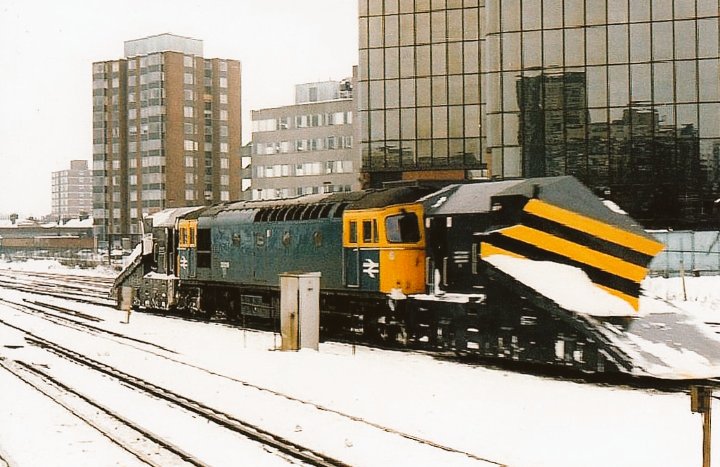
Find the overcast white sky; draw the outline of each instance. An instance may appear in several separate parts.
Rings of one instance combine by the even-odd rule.
[[[349,77],[357,60],[357,0],[124,0],[120,1],[72,0],[0,0],[0,167],[0,214],[18,212],[22,216],[48,214],[51,208],[50,182],[51,172],[68,168],[71,159],[92,159],[92,105],[91,62],[122,58],[124,41],[167,32],[204,40],[204,57],[232,58],[242,61],[243,143],[250,140],[250,110],[292,104],[294,97],[294,84]]]

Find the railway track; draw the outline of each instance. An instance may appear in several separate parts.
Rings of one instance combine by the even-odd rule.
[[[68,361],[83,366],[113,379],[119,383],[133,388],[153,398],[162,400],[177,408],[201,417],[209,423],[214,423],[246,438],[260,443],[267,447],[306,465],[323,466],[337,466],[346,464],[307,447],[299,445],[237,418],[232,415],[210,407],[199,401],[194,400],[136,377],[62,346],[24,331],[28,334],[26,342],[51,352]],[[159,446],[185,461],[195,465],[203,465],[203,463],[172,444],[148,432],[138,425],[127,420],[83,396],[77,391],[61,383],[44,372],[25,363],[17,363],[25,370],[44,377],[57,386],[82,398],[88,403],[102,410],[131,429],[140,433]],[[156,465],[168,465],[161,462]]]
[[[115,306],[116,302],[108,296],[112,284],[113,278],[90,276],[85,276],[69,274],[41,273],[24,271],[4,270],[0,269],[0,286],[19,291],[38,295],[51,296],[57,298],[69,299],[77,302],[94,304],[106,306]]]
[[[7,371],[75,416],[145,464],[156,467],[167,465],[203,465],[200,461],[173,444],[161,439],[131,420],[89,398],[77,390],[67,385],[40,368],[21,361],[8,361],[0,360],[0,367]]]
[[[235,378],[220,374],[183,361],[174,351],[151,342],[134,338],[102,328],[103,322],[101,318],[66,307],[27,298],[22,301],[0,299],[4,304],[24,313],[36,316],[58,325],[101,337],[168,360],[175,364],[254,390],[297,404],[311,407],[316,410],[362,425],[370,429],[401,437],[408,441],[427,448],[440,450],[483,463],[498,464],[466,452],[379,424],[277,391]],[[271,449],[309,465],[344,465],[343,462],[289,441],[283,437],[275,435],[254,424],[245,422],[232,415],[158,386],[35,335],[29,331],[0,319],[0,323],[27,334],[26,341],[74,363],[81,365],[115,379],[121,384],[132,387],[154,398],[163,400],[182,409],[193,413],[248,438],[267,445]],[[26,373],[34,371],[25,365],[25,369],[18,370]],[[174,453],[181,458],[182,453]],[[193,463],[191,458],[185,462]],[[44,377],[35,375],[35,379]],[[51,378],[45,374],[44,379]]]
[[[571,368],[558,367],[529,364],[524,365],[517,362],[502,359],[461,354],[450,351],[427,350],[422,348],[407,348],[369,344],[349,338],[336,338],[335,341],[353,345],[367,345],[383,349],[431,355],[436,358],[468,364],[473,364],[505,370],[528,373],[542,377],[556,378],[594,384],[656,389],[666,391],[686,391],[691,384],[707,384],[713,386],[720,386],[717,381],[703,381],[699,380],[687,381],[665,380],[621,374],[596,374],[579,372]],[[114,279],[109,277],[24,271],[14,271],[0,270],[0,287],[8,287],[27,293],[42,295],[84,303],[116,308],[116,301],[108,296]],[[195,322],[209,320],[205,318],[148,311],[148,313],[167,318]],[[214,323],[234,328],[243,327],[242,323],[234,322],[221,316],[216,316],[210,320]],[[715,329],[716,333],[720,334],[720,323],[708,322],[707,324]],[[77,314],[66,308],[62,313]],[[256,328],[267,331],[272,329],[266,327]],[[4,280],[3,277],[11,277],[13,280]],[[97,327],[96,332],[106,332]]]

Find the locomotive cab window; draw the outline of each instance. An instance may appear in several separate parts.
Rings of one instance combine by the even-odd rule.
[[[349,243],[353,243],[353,244],[357,243],[358,239],[357,238],[357,222],[355,221],[350,221],[349,224]]]
[[[196,243],[196,227],[195,223],[191,222],[183,222],[181,221],[178,227],[178,231],[177,235],[178,241],[178,246],[181,248],[190,248],[195,247]]]
[[[418,224],[418,219],[415,213],[403,212],[397,215],[389,216],[385,219],[385,226],[387,241],[391,243],[417,243],[420,239],[420,232]]]
[[[362,225],[363,243],[378,243],[377,225],[377,221],[374,219],[370,220],[363,220]]]
[[[198,245],[197,246],[197,267],[205,268],[209,268],[211,265],[211,238],[210,229],[198,229],[197,236]]]

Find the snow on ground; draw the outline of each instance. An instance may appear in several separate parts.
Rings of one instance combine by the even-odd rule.
[[[125,369],[227,410],[262,419],[264,425],[344,455],[354,465],[441,465],[433,458],[420,456],[401,441],[378,441],[361,428],[346,428],[338,420],[344,417],[326,418],[315,409],[320,406],[468,452],[490,461],[515,466],[688,466],[701,464],[702,424],[700,415],[690,413],[689,395],[563,381],[440,360],[427,355],[373,349],[323,342],[319,351],[277,352],[279,335],[238,329],[218,324],[197,323],[133,312],[129,324],[121,324],[123,313],[90,305],[77,305],[81,311],[105,318],[100,326],[167,347],[178,354],[166,354],[164,366],[134,350],[106,339],[104,344],[26,317],[15,318],[16,311],[0,306],[0,319],[18,319],[41,334],[66,341],[91,357]],[[49,408],[45,410],[28,391],[0,371],[0,456],[15,465],[130,465],[107,444],[88,436],[76,421]],[[678,301],[678,283],[652,278],[643,283],[650,294],[673,298],[674,306],[720,320],[720,278],[688,278],[690,301]],[[1,347],[18,343],[15,336],[0,332],[0,355],[11,358],[29,350]],[[304,410],[271,396],[270,390],[309,402]],[[220,377],[194,372],[190,365],[209,369]],[[716,429],[713,438],[714,451],[720,450],[720,434]],[[713,465],[720,466],[720,456],[715,455]],[[33,416],[28,408],[47,417]],[[242,389],[233,379],[245,382]],[[56,367],[61,374],[70,372]],[[715,414],[720,407],[715,401]]]
[[[674,277],[670,278],[658,277],[647,278],[643,283],[643,288],[647,295],[670,301],[676,306],[693,314],[706,321],[720,322],[720,276],[702,276],[698,277]]]
[[[106,459],[114,459],[119,465],[135,465],[137,460],[106,438],[97,436],[90,427],[39,393],[32,391],[20,380],[0,369],[0,391],[2,398],[0,405],[0,459],[4,459],[10,466],[91,465],[107,465]]]
[[[29,260],[23,261],[0,262],[0,270],[13,270],[35,272],[57,272],[69,274],[79,275],[111,277],[115,277],[118,273],[115,267],[105,264],[91,269],[76,267],[72,268],[64,266],[55,260]]]

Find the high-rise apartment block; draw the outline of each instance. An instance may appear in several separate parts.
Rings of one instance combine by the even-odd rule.
[[[52,172],[51,192],[52,198],[51,215],[61,221],[83,217],[89,217],[92,213],[93,204],[92,200],[93,178],[92,173],[88,168],[88,162],[84,160],[72,160],[69,169]]]
[[[573,175],[614,200],[638,220],[657,227],[717,221],[716,199],[720,196],[717,152],[720,134],[720,0],[359,0],[359,122],[363,169],[373,187],[386,181],[425,178],[474,178],[484,166],[489,176],[499,178]]]
[[[201,40],[167,34],[163,34],[125,42],[125,56],[120,59],[93,63],[93,212],[97,234],[101,241],[132,237],[139,233],[139,224],[143,217],[166,208],[206,204],[240,198],[241,106],[241,64],[235,60],[203,57],[203,44]]]
[[[296,85],[294,105],[252,111],[253,135],[252,180],[252,199],[270,199],[291,197],[308,194],[356,190],[360,188],[360,162],[357,151],[354,147],[355,127],[353,123],[353,80],[348,79],[341,81],[330,81]]]

